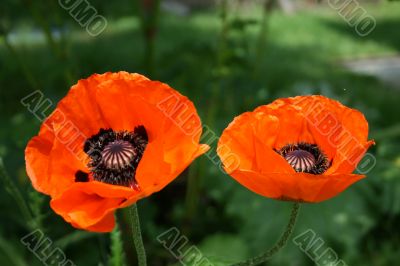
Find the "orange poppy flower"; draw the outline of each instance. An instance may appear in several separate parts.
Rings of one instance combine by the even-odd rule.
[[[86,79],[79,81],[58,104],[56,109],[42,124],[39,134],[30,140],[25,151],[27,173],[35,189],[50,196],[52,209],[75,227],[91,231],[106,232],[111,231],[115,225],[114,210],[133,204],[138,200],[162,189],[175,178],[197,157],[207,151],[208,146],[199,144],[202,129],[200,120],[192,102],[164,83],[152,81],[141,75],[120,72],[116,73],[95,74]]]
[[[224,131],[219,141],[217,151],[223,164],[225,171],[241,184],[254,192],[266,197],[283,200],[289,200],[303,202],[320,202],[335,196],[344,190],[353,183],[363,178],[363,175],[351,174],[373,141],[368,141],[368,124],[362,113],[356,110],[345,107],[340,103],[322,96],[299,96],[292,98],[279,99],[268,105],[260,106],[252,112],[247,112],[235,118]]]

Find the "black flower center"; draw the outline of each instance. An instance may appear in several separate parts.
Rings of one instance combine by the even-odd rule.
[[[111,129],[102,129],[95,135],[86,140],[84,147],[84,151],[88,154],[90,158],[89,167],[94,180],[110,184],[130,187],[136,189],[140,189],[135,178],[136,170],[145,150],[148,140],[147,132],[143,126],[138,126],[132,132],[124,131],[114,131]]]
[[[313,174],[321,174],[325,172],[330,166],[332,162],[329,162],[327,157],[316,144],[311,144],[302,142],[297,144],[289,144],[285,146],[277,152],[286,159],[296,172],[303,172]]]

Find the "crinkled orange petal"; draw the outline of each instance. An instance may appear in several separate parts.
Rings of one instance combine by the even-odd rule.
[[[97,101],[105,118],[114,130],[132,130],[135,126],[144,125],[149,136],[149,142],[137,169],[136,179],[140,187],[146,188],[153,187],[157,191],[170,182],[181,172],[198,156],[197,152],[201,149],[202,153],[206,152],[198,142],[201,134],[201,124],[193,104],[185,97],[174,91],[167,85],[142,78],[139,83],[134,80],[111,80],[101,85],[97,93]],[[164,106],[171,100],[171,110],[165,109],[170,105]],[[128,116],[120,115],[122,113],[131,114]]]
[[[28,175],[36,189],[52,197],[51,205],[54,210],[75,227],[87,230],[103,232],[111,230],[115,223],[113,214],[115,209],[125,207],[163,188],[175,178],[196,158],[207,151],[209,147],[199,143],[202,129],[200,119],[192,102],[165,84],[152,81],[141,75],[124,72],[96,74],[78,82],[60,102],[44,124],[40,133],[29,142],[26,151],[26,162]],[[143,125],[148,135],[149,141],[138,167],[135,178],[139,185],[139,190],[97,182],[90,177],[88,182],[76,182],[75,175],[78,171],[90,173],[88,166],[89,158],[83,150],[85,140],[98,133],[101,128],[106,129],[110,128],[116,131],[124,130],[131,131],[138,125]]]
[[[276,139],[274,143],[273,147],[278,150],[289,143],[297,143],[301,141],[310,143],[314,142],[313,136],[311,135],[306,126],[306,121],[303,115],[298,111],[300,109],[280,101],[276,101],[269,105],[261,106],[257,108],[253,111],[254,115],[261,113],[265,115],[270,115],[275,117],[278,122],[279,126],[277,133]]]
[[[112,185],[94,181],[92,182],[76,183],[73,185],[60,196],[51,200],[51,206],[54,211],[61,216],[68,222],[72,224],[77,228],[88,230],[96,231],[101,228],[103,232],[108,232],[112,230],[114,225],[113,216],[115,209],[120,208],[122,204],[128,199],[132,200],[134,198],[136,201],[143,196],[142,192],[136,191],[126,187]]]
[[[314,203],[330,199],[335,196],[344,191],[347,187],[365,177],[362,175],[349,174],[327,175],[315,175],[303,173],[290,174],[280,173],[259,173],[250,171],[238,170],[230,174],[232,175],[238,182],[252,191],[265,197],[283,200],[287,200]]]
[[[317,144],[321,147],[328,157],[333,160],[334,165],[328,173],[341,173],[331,170],[340,167],[337,165],[343,163],[343,158],[348,158],[357,157],[346,164],[345,170],[352,172],[356,167],[360,159],[360,155],[365,153],[365,147],[370,145],[368,142],[368,123],[362,113],[356,110],[346,107],[339,102],[319,95],[312,96],[300,96],[291,98],[283,99],[283,101],[296,106],[301,107],[301,112],[305,117],[308,123],[308,127],[315,139]]]
[[[43,124],[39,133],[38,136],[33,137],[29,142],[25,150],[25,155],[26,167],[27,173],[31,181],[34,188],[39,191],[45,194],[50,194],[51,188],[48,181],[50,178],[49,169],[49,156],[53,145],[54,135],[47,125]]]
[[[357,144],[357,145],[352,146],[347,149],[339,149],[336,154],[332,166],[327,170],[326,174],[350,173],[354,171],[361,160],[370,146],[374,145],[376,143],[373,141],[369,141],[362,145]]]
[[[254,161],[255,155],[253,151],[254,144],[251,126],[250,127],[250,123],[245,123],[252,118],[250,113],[245,113],[240,116],[236,117],[228,126],[225,130],[223,135],[219,138],[217,152],[220,157],[223,164],[226,172],[230,173],[238,168],[249,169],[253,169],[255,163]],[[228,163],[229,155],[233,154],[241,157],[237,164]],[[241,130],[243,131],[237,130],[242,127],[246,127],[246,129]]]
[[[278,136],[279,122],[275,116],[269,115],[262,113],[255,112],[255,114],[245,113],[235,118],[234,120],[225,130],[219,141],[217,151],[224,165],[224,169],[229,173],[237,169],[246,169],[262,171],[268,169],[274,172],[280,172],[293,173],[294,171],[284,159],[272,150]],[[228,164],[231,154],[240,156],[237,164]]]
[[[110,213],[104,216],[104,218],[97,223],[93,225],[86,228],[85,229],[85,230],[93,232],[102,232],[106,233],[107,232],[111,232],[115,226],[115,214],[112,212],[110,212]],[[76,228],[81,229],[79,226],[74,225],[74,223],[71,224]]]
[[[78,170],[88,173],[88,169],[83,160],[78,159],[81,157],[85,159],[87,158],[87,155],[80,152],[76,154],[70,150],[66,149],[64,145],[62,144],[56,139],[54,142],[53,148],[50,154],[49,166],[50,175],[47,181],[49,188],[49,192],[52,197],[55,197],[64,192],[70,186],[75,183],[75,175]]]
[[[87,79],[79,80],[77,84],[71,87],[70,91],[68,93],[59,103],[55,111],[51,114],[49,118],[56,134],[60,133],[61,135],[66,128],[72,132],[78,132],[88,138],[89,137],[98,132],[99,128],[108,128],[108,126],[103,118],[99,108],[95,100],[95,98],[97,87],[102,80],[101,75],[93,75]]]
[[[368,140],[368,123],[360,112],[346,107],[338,102],[322,96],[300,96],[292,98],[279,99],[268,105],[258,107],[252,112],[248,112],[236,117],[232,123],[224,130],[219,142],[217,151],[222,150],[226,152],[218,152],[225,170],[240,183],[255,192],[266,197],[278,199],[311,202],[319,202],[335,196],[364,176],[351,174],[366,151],[374,142]],[[324,174],[316,175],[304,173],[297,173],[283,157],[276,152],[284,146],[290,144],[294,144],[304,142],[318,145],[332,163],[330,167]],[[227,166],[228,158],[236,157],[238,162],[235,168]],[[345,135],[351,136],[346,140]]]
[[[87,79],[81,80],[75,85],[71,89],[68,93],[59,103],[56,108],[43,124],[40,132],[38,136],[33,138],[28,144],[25,152],[26,160],[27,173],[30,178],[35,189],[46,194],[59,193],[66,189],[69,183],[71,184],[74,177],[72,171],[63,172],[77,165],[75,157],[83,157],[77,154],[77,148],[83,146],[83,141],[97,132],[102,127],[107,127],[105,124],[98,107],[94,100],[96,87],[103,77],[100,75],[93,75]],[[55,151],[54,143],[56,139],[58,143]],[[51,167],[51,162],[55,163],[56,167]],[[61,168],[58,168],[60,164],[65,166]]]

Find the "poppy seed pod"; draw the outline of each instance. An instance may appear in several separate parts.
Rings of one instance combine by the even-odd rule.
[[[202,128],[200,119],[192,102],[167,85],[156,81],[152,81],[141,75],[121,72],[115,73],[95,74],[78,82],[59,103],[54,111],[42,124],[39,134],[30,140],[25,150],[26,170],[35,189],[50,196],[52,209],[75,227],[91,231],[106,232],[111,231],[115,225],[114,212],[117,208],[126,207],[147,196],[162,189],[175,178],[197,157],[206,152],[209,147],[199,143]]]
[[[217,151],[223,164],[225,171],[241,184],[254,192],[266,197],[282,200],[305,202],[321,202],[337,195],[353,183],[363,178],[363,175],[352,174],[368,148],[375,142],[368,140],[368,124],[362,113],[356,110],[346,107],[340,103],[322,96],[298,96],[298,97],[279,99],[270,104],[258,107],[252,112],[246,112],[235,118],[224,131],[219,141]],[[235,154],[238,159],[238,163],[233,164],[228,161],[228,154]]]

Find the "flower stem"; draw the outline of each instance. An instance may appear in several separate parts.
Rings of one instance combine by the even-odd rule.
[[[297,202],[293,204],[291,215],[285,231],[280,238],[272,248],[261,254],[253,258],[251,258],[241,262],[230,265],[232,266],[249,266],[258,265],[268,260],[275,254],[285,246],[291,235],[293,231],[299,211],[301,205]]]
[[[31,211],[26,202],[19,189],[11,178],[6,171],[3,161],[3,160],[0,156],[0,179],[3,183],[3,185],[8,193],[14,198],[19,208],[20,208],[25,220],[28,222],[28,226],[33,229],[34,229],[38,228],[33,217],[31,213]]]
[[[152,76],[155,74],[155,66],[154,68],[156,41],[156,36],[158,28],[158,23],[160,15],[160,8],[161,0],[142,0],[142,17],[141,26],[143,31],[145,44],[144,61],[146,73],[147,75]]]
[[[141,232],[139,217],[137,206],[137,204],[133,204],[131,208],[132,231],[133,239],[137,254],[138,258],[138,265],[141,266],[145,266],[147,265],[145,248],[144,247]]]

